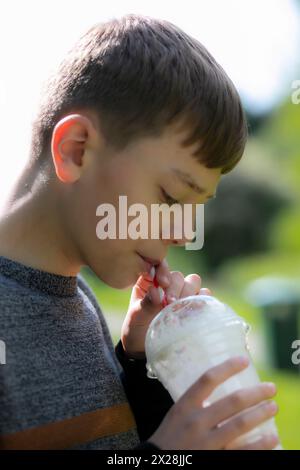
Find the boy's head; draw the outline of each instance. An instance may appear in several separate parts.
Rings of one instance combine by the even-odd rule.
[[[59,204],[57,210],[79,263],[89,265],[103,281],[114,287],[122,288],[133,284],[144,267],[141,255],[159,260],[165,257],[168,245],[176,240],[99,240],[96,236],[96,226],[99,219],[96,215],[96,207],[102,203],[112,203],[118,209],[118,195],[127,195],[129,205],[142,202],[148,209],[151,204],[164,202],[168,194],[181,203],[203,203],[214,194],[221,175],[231,170],[242,156],[247,136],[246,121],[236,89],[223,70],[203,46],[171,23],[146,17],[129,15],[120,19],[96,25],[86,33],[69,53],[54,76],[50,80],[33,127],[28,186],[32,186],[35,180],[47,181]]]

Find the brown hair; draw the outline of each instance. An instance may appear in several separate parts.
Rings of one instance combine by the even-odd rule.
[[[37,162],[49,148],[53,128],[60,118],[75,109],[89,109],[95,111],[98,116],[102,131],[108,143],[117,149],[123,149],[130,141],[143,136],[159,136],[166,126],[178,120],[182,121],[188,132],[187,137],[182,143],[183,147],[199,142],[198,150],[193,154],[209,168],[222,168],[223,173],[230,171],[240,159],[243,153],[247,137],[247,124],[239,96],[231,80],[202,44],[168,21],[130,14],[118,19],[95,25],[84,34],[66,56],[55,75],[48,82],[46,91],[42,98],[38,114],[33,124],[31,158]]]

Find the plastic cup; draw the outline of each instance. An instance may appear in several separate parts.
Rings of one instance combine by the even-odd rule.
[[[209,369],[234,356],[246,356],[249,360],[249,366],[217,387],[205,402],[205,407],[239,389],[254,386],[261,383],[251,358],[247,341],[247,334],[250,326],[228,306],[211,296],[201,295],[196,295],[183,298],[166,306],[153,320],[149,326],[146,337],[145,344],[147,375],[150,378],[158,379],[168,391],[175,403],[195,381]],[[274,418],[271,418],[239,438],[234,442],[240,446],[252,443],[267,434],[278,434]],[[281,449],[280,444],[275,449]]]

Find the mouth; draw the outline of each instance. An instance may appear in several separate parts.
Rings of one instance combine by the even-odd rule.
[[[161,262],[161,260],[154,259],[147,257],[141,255],[140,253],[136,252],[141,259],[143,260],[144,266],[146,270],[146,272],[150,273],[152,267],[158,266]]]

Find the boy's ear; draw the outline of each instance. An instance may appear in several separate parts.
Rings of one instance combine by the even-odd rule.
[[[92,122],[90,119],[80,114],[72,114],[65,117],[58,122],[53,130],[51,144],[51,151],[57,177],[63,182],[68,183],[72,183],[78,180],[80,177],[82,169],[84,152],[85,152],[88,138],[94,133],[96,132]]]

